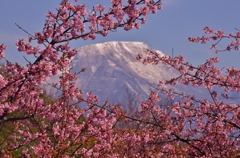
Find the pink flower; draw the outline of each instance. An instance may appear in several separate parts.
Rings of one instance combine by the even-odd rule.
[[[124,25],[124,30],[126,30],[127,31],[132,29],[133,27],[133,23],[128,24]]]
[[[104,11],[105,7],[105,6],[100,5],[96,5],[95,9],[98,11],[102,11],[100,12]]]
[[[138,29],[140,29],[140,23],[138,21],[136,24],[135,22],[135,27]]]
[[[160,11],[161,10],[163,6],[162,6],[161,2],[160,5],[159,3],[157,7]]]
[[[4,57],[4,51],[5,51],[7,47],[3,44],[1,45],[0,46],[0,59]]]
[[[157,11],[157,7],[155,5],[153,8],[152,6],[152,10],[151,8],[153,14],[155,14]]]
[[[146,22],[146,18],[142,18],[142,24],[145,24]]]
[[[107,36],[108,32],[109,31],[105,29],[101,31],[101,33],[103,36]]]

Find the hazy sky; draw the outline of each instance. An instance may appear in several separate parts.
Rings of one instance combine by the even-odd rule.
[[[174,48],[174,55],[181,55],[185,56],[186,60],[196,65],[205,61],[207,57],[216,56],[214,52],[209,49],[210,43],[203,45],[202,44],[190,43],[187,41],[187,37],[192,36],[198,36],[203,35],[203,27],[208,26],[214,29],[221,29],[228,33],[235,32],[235,28],[240,28],[240,22],[239,18],[240,12],[240,0],[169,0],[163,0],[163,10],[157,12],[157,14],[147,17],[147,23],[141,26],[141,30],[134,29],[127,32],[121,28],[116,32],[110,32],[107,37],[97,36],[97,39],[93,41],[91,40],[86,41],[82,40],[75,41],[72,45],[74,47],[80,47],[84,45],[98,43],[108,41],[140,41],[145,43],[153,49],[157,49],[168,55],[172,55],[172,48]],[[15,43],[18,39],[29,37],[25,33],[16,27],[14,23],[16,23],[31,33],[42,31],[42,27],[44,23],[46,13],[50,10],[54,10],[59,4],[60,0],[43,0],[39,1],[35,0],[25,0],[21,1],[17,0],[0,0],[0,19],[1,23],[0,28],[0,44],[4,43],[8,46],[8,50],[6,52],[6,57],[13,62],[18,62],[23,65],[26,64],[23,55],[33,62],[33,58],[23,53],[17,51]],[[221,62],[221,67],[234,66],[240,68],[240,51],[233,51],[231,52],[224,52],[219,55]],[[102,4],[107,6],[110,4],[110,0],[79,0],[79,3],[85,3],[89,10],[96,4]],[[226,45],[224,40],[221,44],[225,47]]]

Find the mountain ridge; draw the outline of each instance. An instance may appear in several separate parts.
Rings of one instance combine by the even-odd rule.
[[[110,98],[111,101],[116,103],[124,98],[119,96],[120,95],[124,94],[124,86],[129,88],[133,93],[138,93],[142,99],[146,98],[150,92],[150,84],[156,85],[159,80],[163,80],[171,78],[174,74],[172,70],[170,72],[168,67],[160,63],[157,65],[144,65],[140,62],[135,59],[138,53],[144,54],[150,47],[142,42],[112,41],[110,42],[106,42],[84,46],[78,49],[78,53],[76,55],[73,59],[72,66],[73,67],[72,72],[76,72],[82,68],[86,68],[86,72],[82,73],[79,77],[77,84],[82,91],[86,92],[90,91],[98,96],[103,101]],[[164,55],[161,51],[157,51],[159,54]]]
[[[152,84],[156,88],[159,80],[164,81],[171,78],[176,77],[179,73],[171,67],[165,65],[160,62],[156,65],[150,65],[152,64],[144,65],[136,59],[137,54],[145,54],[146,50],[151,48],[142,42],[110,41],[112,42],[107,42],[95,44],[84,46],[78,49],[78,53],[76,55],[72,60],[71,67],[74,67],[70,70],[73,72],[79,72],[82,68],[86,68],[85,72],[79,74],[76,83],[79,89],[81,89],[84,93],[91,92],[96,95],[100,98],[100,103],[104,103],[107,99],[111,104],[121,103],[123,106],[126,104],[126,100],[128,96],[127,89],[134,95],[139,95],[140,100],[145,100],[148,96],[150,94],[150,90],[155,88],[151,87]],[[194,94],[198,99],[211,99],[209,92],[205,88],[201,87],[194,87],[190,85],[184,85],[180,84],[175,86],[174,89],[180,93]],[[165,55],[161,51],[155,50],[157,52],[161,55]],[[232,93],[234,95],[239,96],[238,94]],[[170,86],[169,86],[165,88],[173,88]]]

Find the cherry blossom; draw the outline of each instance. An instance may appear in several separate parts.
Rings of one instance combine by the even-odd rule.
[[[68,0],[62,0],[56,12],[49,11],[46,15],[47,19],[42,31],[33,33],[35,35],[28,34],[29,38],[28,42],[23,39],[17,40],[16,45],[19,52],[35,55],[36,59],[33,63],[30,62],[24,67],[16,63],[14,64],[4,58],[5,44],[0,45],[0,58],[5,60],[6,64],[1,66],[0,77],[0,143],[2,157],[125,157],[236,157],[239,151],[240,109],[238,104],[228,102],[231,97],[230,91],[240,92],[239,80],[240,76],[239,69],[232,67],[227,67],[224,71],[215,65],[220,62],[217,57],[207,59],[205,63],[195,66],[185,61],[184,57],[180,55],[175,57],[161,56],[156,52],[151,50],[146,50],[146,55],[138,54],[136,59],[144,64],[151,64],[155,65],[162,63],[178,71],[178,76],[164,81],[156,79],[158,87],[150,93],[148,98],[141,103],[140,108],[130,115],[120,104],[114,105],[108,103],[100,104],[98,97],[91,92],[83,92],[76,85],[78,74],[84,73],[85,68],[80,68],[78,73],[71,73],[71,65],[72,59],[77,53],[77,49],[69,47],[72,40],[79,40],[96,39],[98,34],[105,36],[121,27],[127,31],[135,28],[140,29],[141,25],[146,23],[146,15],[157,13],[157,9],[162,9],[162,4],[160,0],[129,0],[125,2],[121,0],[111,0],[111,7],[107,8],[98,4],[88,11],[86,4],[72,3]],[[188,40],[192,42],[199,42],[204,44],[212,40],[218,42],[209,47],[219,52],[217,45],[223,38],[234,39],[224,50],[238,50],[240,31],[228,35],[222,30],[216,31],[208,27],[204,27],[205,36],[197,37],[189,37]],[[205,87],[211,99],[202,99],[197,96],[176,91],[174,85],[181,84],[196,87]],[[41,86],[44,83],[48,84],[60,92],[53,100],[46,100],[44,90]],[[46,78],[59,75],[54,83],[48,83]],[[167,106],[162,105],[161,101],[165,99],[170,102]],[[17,25],[20,29],[26,31]],[[32,41],[38,44],[34,45]]]
[[[155,13],[155,9],[161,2],[160,0],[156,1],[127,1],[127,5],[123,5],[121,0],[111,0],[112,6],[108,9],[99,4],[97,5],[89,12],[85,4],[72,3],[67,0],[62,0],[59,7],[56,12],[49,11],[46,15],[47,19],[45,23],[42,31],[36,32],[32,35],[18,25],[18,28],[28,33],[28,41],[21,39],[15,43],[19,52],[35,55],[36,59],[33,63],[30,62],[24,67],[16,63],[14,64],[6,60],[6,64],[1,66],[0,79],[0,108],[1,156],[4,157],[34,157],[38,156],[47,157],[70,157],[74,156],[81,157],[109,157],[134,156],[144,156],[144,153],[139,153],[140,149],[140,145],[128,149],[130,144],[140,144],[142,140],[145,142],[152,141],[149,133],[144,140],[145,129],[138,134],[134,133],[130,130],[118,129],[119,122],[133,119],[126,117],[126,113],[120,105],[111,105],[106,102],[104,105],[98,105],[98,97],[89,92],[85,98],[83,93],[76,85],[77,74],[85,72],[83,68],[76,74],[71,74],[71,59],[77,54],[77,49],[69,47],[69,43],[73,40],[81,39],[85,40],[90,39],[94,40],[98,34],[105,36],[111,31],[114,31],[120,27],[124,27],[125,30],[129,30],[135,27],[139,29],[142,16],[147,16],[142,14],[140,7],[148,7]],[[49,84],[61,92],[53,101],[47,103],[44,99],[44,90],[40,85],[47,82],[46,78],[59,74],[59,77],[55,83]],[[4,57],[3,53],[6,47],[3,43],[0,47],[0,54],[2,59]],[[87,107],[80,107],[81,103],[87,103]],[[151,99],[158,100],[158,96],[154,95]],[[137,121],[141,125],[141,117]],[[154,151],[150,151],[146,154],[150,155]],[[32,42],[36,41],[37,45]]]

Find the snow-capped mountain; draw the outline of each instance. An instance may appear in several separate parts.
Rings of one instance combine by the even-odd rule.
[[[86,68],[86,71],[78,75],[77,85],[84,93],[91,92],[99,97],[100,103],[104,103],[107,99],[111,103],[115,104],[119,102],[125,107],[127,103],[127,99],[135,99],[133,98],[128,98],[127,95],[128,94],[126,88],[132,94],[139,95],[139,99],[142,100],[146,99],[153,88],[151,85],[156,86],[159,80],[164,81],[167,79],[170,79],[177,76],[178,72],[172,68],[161,63],[157,65],[144,65],[140,62],[136,60],[137,54],[145,54],[146,50],[150,48],[145,44],[141,42],[125,42],[113,41],[102,43],[89,45],[79,48],[78,52],[72,61],[72,72],[79,72],[82,68]],[[202,87],[195,87],[183,85],[178,85],[173,88],[181,93],[182,91],[186,94],[194,94],[197,99],[207,99],[211,100],[208,90]],[[239,93],[231,93],[235,98],[239,98]],[[157,51],[160,55],[164,55],[161,51]],[[236,99],[232,100],[234,101],[228,100],[228,102],[236,102]],[[48,81],[50,82],[56,80],[52,78]],[[220,92],[220,89],[215,89]]]
[[[172,69],[162,64],[154,65],[144,65],[140,62],[136,60],[136,56],[140,53],[145,54],[146,50],[150,48],[145,44],[141,42],[118,42],[114,41],[112,42],[108,42],[90,45],[79,48],[79,52],[74,58],[72,64],[73,68],[72,71],[77,72],[83,68],[86,68],[86,71],[78,76],[79,78],[77,82],[78,87],[84,92],[91,92],[99,96],[101,102],[103,102],[108,99],[110,102],[115,103],[124,101],[126,98],[126,87],[133,93],[139,94],[141,99],[143,99],[147,97],[150,91],[151,87],[150,85],[156,85],[159,80],[164,80],[168,79],[172,77],[176,74]],[[164,55],[161,51],[157,51],[159,54]]]

